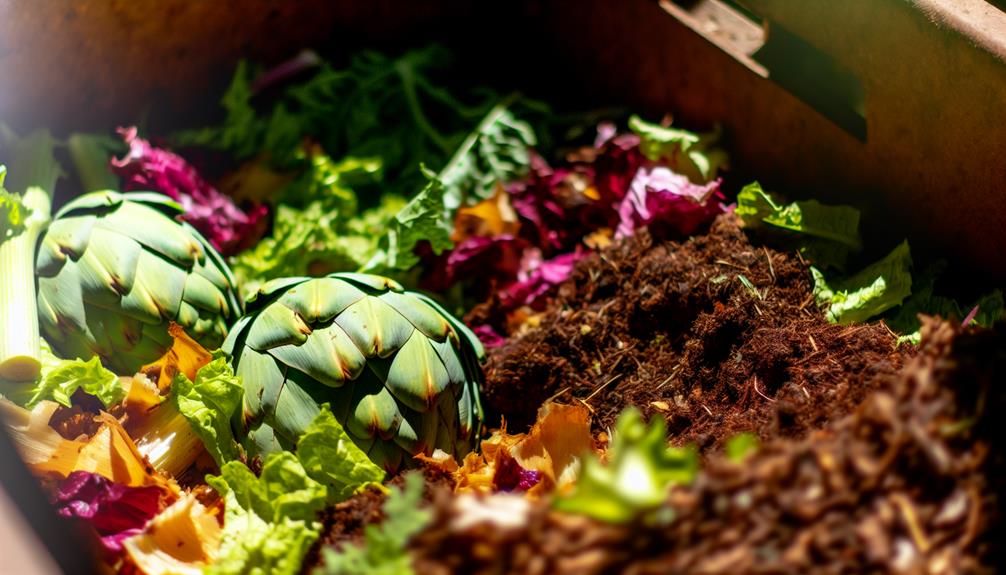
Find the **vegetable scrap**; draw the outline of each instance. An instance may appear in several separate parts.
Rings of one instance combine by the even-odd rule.
[[[62,517],[79,524],[106,569],[124,573],[385,573],[850,571],[977,571],[999,559],[999,442],[987,423],[999,397],[989,386],[1001,373],[1002,291],[956,293],[947,261],[897,245],[867,245],[862,230],[878,224],[854,207],[787,198],[755,182],[737,187],[720,129],[703,132],[627,114],[568,113],[521,94],[465,84],[444,47],[432,46],[395,56],[361,51],[340,67],[309,51],[266,71],[242,61],[222,98],[219,124],[151,134],[134,126],[55,139],[43,129],[22,136],[0,125],[0,423]],[[69,179],[85,193],[53,207],[54,192]]]

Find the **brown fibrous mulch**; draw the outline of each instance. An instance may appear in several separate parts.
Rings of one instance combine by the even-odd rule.
[[[508,429],[520,432],[531,424],[539,406],[549,398],[565,403],[582,402],[592,410],[595,432],[611,428],[618,414],[627,406],[638,406],[646,416],[659,415],[665,417],[673,443],[695,442],[703,451],[720,447],[728,437],[750,430],[765,438],[777,436],[798,437],[853,409],[873,390],[895,375],[915,349],[896,345],[896,336],[881,323],[841,326],[828,323],[814,301],[808,265],[798,256],[750,244],[733,214],[723,214],[707,233],[682,241],[657,241],[645,230],[579,262],[571,279],[561,286],[554,301],[535,323],[490,353],[483,401],[490,425],[505,419]],[[477,308],[470,316],[474,321],[487,310]]]
[[[417,572],[426,573],[785,573],[990,573],[1002,558],[1002,533],[998,492],[1004,487],[1003,442],[998,420],[1006,401],[1006,329],[963,332],[950,324],[933,321],[925,326],[923,349],[890,384],[878,389],[850,414],[801,439],[779,438],[767,443],[740,464],[715,455],[707,460],[694,485],[674,489],[669,501],[677,516],[666,524],[613,525],[551,511],[547,504],[534,505],[520,528],[505,529],[484,523],[458,531],[456,498],[438,498],[434,523],[411,542]]]

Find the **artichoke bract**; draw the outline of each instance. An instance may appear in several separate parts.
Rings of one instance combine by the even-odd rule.
[[[409,465],[415,455],[440,449],[460,459],[472,449],[473,434],[481,424],[479,385],[482,380],[483,349],[476,335],[425,295],[406,291],[397,282],[377,275],[338,273],[319,278],[272,279],[246,301],[247,314],[237,322],[224,345],[245,388],[241,422],[235,422],[250,457],[292,448],[325,404],[358,446],[377,464],[392,472]]]
[[[203,346],[212,349],[219,347],[227,335],[227,329],[242,312],[232,274],[220,256],[194,228],[178,219],[184,209],[161,194],[102,191],[83,195],[62,208],[39,243],[36,270],[38,281],[38,304],[41,333],[59,356],[87,359],[97,355],[105,367],[119,374],[131,374],[162,357],[172,347],[173,339],[168,332],[169,322],[174,321]]]

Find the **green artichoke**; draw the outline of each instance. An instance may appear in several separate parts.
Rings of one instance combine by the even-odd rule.
[[[477,337],[427,296],[405,291],[395,280],[368,274],[336,273],[326,277],[277,279],[268,282],[246,302],[247,314],[237,322],[224,345],[245,388],[242,420],[236,426],[250,456],[281,450],[291,450],[325,403],[355,442],[377,464],[392,472],[409,465],[414,455],[439,449],[460,459],[471,450],[473,435],[482,420],[478,394],[483,350]]]
[[[121,374],[130,374],[163,356],[174,342],[167,329],[170,321],[178,323],[189,335],[209,349],[218,348],[227,335],[227,328],[242,313],[233,276],[222,258],[192,226],[178,220],[183,211],[180,206],[161,194],[101,191],[79,197],[59,211],[45,235],[40,239],[36,266],[40,329],[56,353],[64,357],[99,357],[106,368]]]

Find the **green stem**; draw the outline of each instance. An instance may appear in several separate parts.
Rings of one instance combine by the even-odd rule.
[[[23,222],[0,221],[0,350],[0,379],[18,382],[33,381],[39,377],[41,369],[41,356],[34,267],[37,241],[39,237],[49,224],[51,216],[51,195],[61,171],[53,153],[56,142],[46,131],[36,131],[21,139],[6,129],[0,136],[13,170],[6,183],[9,194],[0,187],[0,191],[17,202],[24,211]],[[0,176],[0,185],[5,183]]]
[[[40,229],[27,227],[19,233],[0,244],[0,269],[5,277],[0,282],[0,379],[18,382],[33,381],[39,377],[41,367],[39,329],[36,305],[34,262],[35,247]]]
[[[396,62],[396,70],[401,78],[409,109],[417,125],[445,154],[450,152],[450,145],[447,139],[438,131],[434,127],[426,117],[419,103],[416,88],[416,81],[411,67],[402,61]]]

